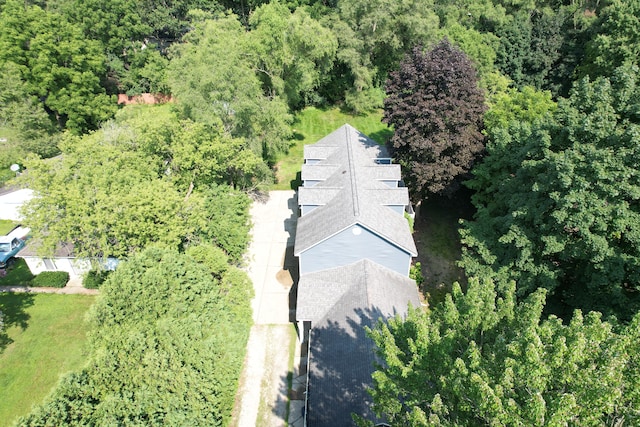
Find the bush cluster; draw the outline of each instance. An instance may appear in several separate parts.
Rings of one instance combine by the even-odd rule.
[[[30,286],[35,287],[48,287],[61,288],[65,287],[68,282],[70,277],[68,272],[62,271],[44,271],[35,276],[31,281]]]
[[[83,277],[83,287],[87,289],[98,289],[100,286],[106,279],[111,271],[101,270],[91,270]]]

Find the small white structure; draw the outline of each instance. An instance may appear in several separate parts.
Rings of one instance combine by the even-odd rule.
[[[18,257],[24,259],[32,274],[36,275],[41,272],[46,271],[65,271],[69,273],[70,279],[81,277],[91,269],[91,264],[89,260],[85,258],[78,258],[74,257],[70,250],[64,247],[58,248],[55,253],[50,257],[44,257],[36,253],[36,247],[31,241],[23,250],[18,253]]]
[[[4,219],[8,220],[17,221],[21,221],[20,209],[22,205],[33,198],[34,194],[33,190],[27,189],[21,189],[0,195],[0,219]]]
[[[85,258],[78,258],[73,255],[73,245],[65,245],[58,248],[52,256],[48,257],[43,257],[37,253],[37,242],[30,241],[28,240],[26,245],[16,256],[24,259],[31,272],[35,275],[44,271],[65,271],[69,273],[71,279],[81,277],[91,269],[92,265],[89,259]],[[22,205],[33,198],[34,194],[33,190],[27,189],[21,189],[10,192],[0,195],[0,219],[5,219],[19,222],[22,218],[20,214],[20,209]],[[18,227],[9,234],[25,240],[30,231],[28,228]],[[114,258],[108,258],[102,268],[109,270],[114,270],[119,260]]]

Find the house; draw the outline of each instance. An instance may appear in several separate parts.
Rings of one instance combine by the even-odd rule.
[[[297,225],[294,253],[299,258],[300,274],[297,292],[296,318],[303,341],[308,347],[307,389],[305,411],[305,425],[312,427],[355,425],[352,420],[352,412],[383,426],[384,420],[377,419],[371,410],[371,400],[365,389],[372,384],[375,355],[374,343],[366,336],[365,328],[374,326],[379,320],[406,314],[410,305],[419,306],[420,302],[415,282],[408,277],[411,259],[418,254],[405,215],[412,212],[407,189],[403,186],[399,165],[394,165],[385,148],[350,126],[345,125],[314,144],[305,147],[301,176],[303,184],[298,190],[299,217]]]
[[[59,245],[51,256],[44,256],[38,253],[38,247],[37,242],[30,241],[16,256],[24,259],[32,274],[36,275],[44,271],[66,271],[69,275],[70,279],[79,278],[81,277],[93,268],[92,261],[88,258],[80,258],[75,256],[73,252],[73,245],[69,244],[65,245]],[[106,270],[114,270],[118,263],[118,259],[109,257],[104,262],[100,260],[102,267]]]
[[[352,425],[350,413],[354,413],[376,422],[385,421],[377,419],[370,409],[371,399],[365,388],[372,385],[371,377],[374,369],[375,349],[373,342],[366,334],[365,327],[373,328],[379,319],[386,319],[398,315],[406,315],[408,303],[417,308],[420,304],[415,282],[409,278],[364,258],[352,264],[302,275],[298,285],[298,296],[296,312],[297,321],[304,323],[304,329],[308,334],[308,375],[306,425],[311,427]]]
[[[37,274],[44,271],[65,271],[69,273],[71,279],[80,277],[92,268],[92,264],[90,260],[86,258],[78,258],[73,253],[73,244],[59,245],[51,256],[43,256],[37,251],[38,243],[29,240],[25,247],[15,256],[24,259],[32,274]],[[20,212],[22,205],[34,197],[34,192],[29,189],[17,189],[19,190],[10,191],[0,195],[0,219],[7,219],[18,222],[22,219]],[[116,267],[118,260],[114,258],[107,258],[103,263],[103,269],[112,270]],[[18,233],[20,238],[25,239],[29,232],[29,229],[19,227],[11,233]]]
[[[302,167],[301,176],[303,185],[298,191],[298,201],[300,209],[296,235],[294,256],[299,257],[300,274],[303,274],[353,263],[361,259],[366,258],[404,275],[408,275],[412,257],[418,254],[403,212],[410,210],[408,190],[401,186],[400,166],[391,164],[386,149],[349,125],[345,125],[315,144],[305,147],[305,163]]]

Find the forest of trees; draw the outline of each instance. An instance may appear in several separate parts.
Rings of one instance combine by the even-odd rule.
[[[143,271],[152,259],[176,258],[184,275],[171,279],[190,302],[190,284],[211,280],[212,305],[237,309],[227,321],[246,326],[248,303],[239,266],[248,242],[248,194],[271,183],[274,163],[291,145],[293,115],[307,106],[337,106],[357,114],[381,109],[395,132],[388,145],[401,164],[415,202],[437,196],[455,197],[462,185],[471,190],[475,216],[461,225],[462,257],[458,262],[471,281],[467,297],[456,290],[444,306],[372,332],[390,372],[378,374],[373,394],[377,409],[402,425],[513,425],[620,425],[638,422],[640,383],[637,337],[640,306],[640,63],[640,0],[328,0],[238,1],[170,0],[0,0],[0,181],[6,181],[15,162],[28,171],[21,180],[39,195],[26,209],[26,220],[44,252],[71,243],[76,254],[98,259],[113,255],[130,261],[103,286],[105,300],[93,311],[92,363],[64,380],[49,401],[24,420],[24,425],[46,425],[46,413],[57,412],[57,425],[179,423],[209,404],[218,414],[201,422],[218,426],[228,420],[228,383],[220,379],[219,401],[203,403],[197,393],[180,402],[158,400],[158,413],[144,405],[159,376],[130,382],[131,390],[103,382],[111,367],[107,355],[139,333],[150,341],[176,336],[169,346],[182,346],[181,327],[196,333],[207,325],[174,324],[165,290],[151,283],[158,270]],[[167,310],[167,318],[144,331],[127,320],[132,308],[115,304],[122,292],[158,302],[157,310]],[[115,95],[147,92],[171,95],[176,102],[165,106],[118,109]],[[416,359],[435,354],[443,362],[440,371],[424,371]],[[180,372],[186,384],[204,385],[185,359]],[[231,352],[242,347],[247,328],[228,333]],[[216,371],[216,353],[202,361],[214,376],[237,375],[237,370]],[[173,358],[174,347],[148,361],[151,371]],[[464,310],[479,327],[462,332],[468,322],[451,318]],[[533,364],[540,368],[539,383],[529,382],[525,373]],[[585,392],[596,381],[607,402]],[[479,395],[494,395],[485,408],[474,404]],[[446,344],[432,337],[466,333]],[[131,336],[118,336],[119,327],[131,327]],[[136,363],[135,354],[125,355],[122,364]],[[228,296],[222,288],[233,285],[241,288]],[[592,367],[593,377],[574,373]],[[80,410],[95,418],[74,418]],[[129,383],[126,368],[118,382]],[[137,312],[145,323],[154,316]],[[500,308],[495,315],[479,307]],[[123,401],[132,413],[121,413]]]

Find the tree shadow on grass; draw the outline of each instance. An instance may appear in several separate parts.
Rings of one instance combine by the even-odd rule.
[[[6,334],[6,330],[11,327],[18,327],[24,330],[27,328],[30,316],[25,310],[34,304],[34,295],[27,293],[18,293],[0,292],[0,311],[2,314],[3,328],[0,332],[0,353],[4,351],[7,346],[14,341]]]
[[[385,145],[389,139],[393,136],[393,130],[389,128],[385,128],[387,129],[383,129],[376,132],[369,133],[368,136],[379,144],[381,145]]]

